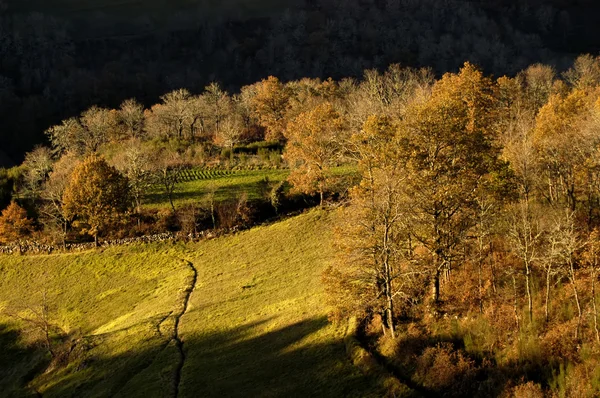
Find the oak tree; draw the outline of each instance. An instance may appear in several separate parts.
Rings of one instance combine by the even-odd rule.
[[[306,194],[318,193],[320,197],[320,203],[323,204],[324,194],[329,178],[329,170],[334,164],[340,153],[340,142],[344,129],[344,124],[342,119],[330,103],[324,103],[307,112],[301,114],[291,122],[286,131],[286,138],[288,142],[285,149],[284,157],[289,163],[292,170],[288,179],[293,185],[295,190]]]
[[[77,166],[72,173],[69,184],[65,190],[63,197],[65,215],[81,225],[83,232],[93,235],[96,246],[98,243],[98,237],[100,233],[106,232],[107,228],[121,219],[128,210],[130,205],[128,180],[102,158],[93,155],[88,157]]]

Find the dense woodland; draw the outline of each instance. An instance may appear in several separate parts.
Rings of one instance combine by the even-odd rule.
[[[306,77],[323,78],[360,77],[364,69],[377,68],[381,71],[393,63],[418,67],[431,67],[438,77],[449,71],[456,72],[466,59],[497,76],[512,75],[537,62],[553,65],[559,71],[566,69],[573,59],[573,53],[595,52],[600,46],[596,24],[588,20],[596,15],[593,2],[485,1],[348,0],[344,1],[312,0],[289,11],[275,11],[269,16],[250,18],[233,13],[209,18],[202,9],[176,13],[165,12],[165,21],[158,27],[139,9],[137,17],[124,21],[100,9],[81,21],[47,7],[45,13],[32,11],[24,1],[3,0],[0,4],[0,129],[3,138],[0,165],[13,165],[21,162],[25,153],[44,140],[41,132],[63,119],[75,116],[91,106],[116,107],[127,98],[134,97],[148,107],[166,92],[185,87],[197,95],[211,82],[217,81],[230,91],[238,91],[240,86],[274,75],[285,81]]]
[[[0,218],[0,240],[47,239],[57,243],[80,236],[99,238],[146,233],[148,228],[215,228],[246,224],[263,212],[277,213],[279,205],[302,193],[324,205],[336,203],[344,213],[336,232],[338,260],[323,276],[335,322],[357,319],[363,339],[407,385],[420,394],[451,396],[597,396],[600,386],[600,332],[596,286],[600,269],[600,58],[583,54],[563,75],[543,64],[534,64],[512,77],[490,78],[468,61],[459,71],[436,78],[431,70],[391,66],[383,73],[368,69],[361,79],[323,80],[307,78],[284,83],[273,76],[245,87],[232,96],[217,84],[209,84],[199,96],[180,89],[161,96],[161,102],[147,108],[131,99],[112,109],[95,106],[46,130],[51,147],[39,147],[28,153],[22,166],[2,171],[5,210]],[[159,215],[143,208],[147,191],[160,188],[168,198],[178,184],[178,173],[188,167],[221,168],[289,167],[291,190],[265,181],[263,207],[255,209],[241,196],[220,209],[209,191],[206,200],[185,208],[172,207]],[[359,176],[332,176],[331,169],[341,164],[353,166]]]

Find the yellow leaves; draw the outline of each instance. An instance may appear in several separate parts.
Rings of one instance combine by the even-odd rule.
[[[326,176],[326,172],[338,155],[340,140],[344,127],[343,120],[330,103],[323,103],[309,111],[300,114],[289,124],[286,130],[286,137],[288,141],[284,155],[292,167],[292,172],[290,180],[298,191],[306,193],[323,192]]]
[[[89,230],[94,235],[105,226],[109,224],[115,216],[126,211],[129,205],[129,188],[127,179],[120,174],[117,170],[107,164],[104,159],[94,156],[90,156],[77,166],[71,176],[70,182],[63,195],[64,211],[67,218],[77,218],[89,225]]]
[[[255,85],[255,94],[251,101],[252,108],[260,124],[267,129],[266,140],[282,140],[285,127],[285,116],[288,108],[290,96],[288,91],[284,85],[275,76],[270,76],[266,79]]]
[[[544,146],[544,141],[556,139],[560,139],[564,140],[568,135],[577,134],[579,128],[579,124],[583,122],[588,115],[592,105],[589,94],[584,91],[579,89],[575,89],[565,97],[558,94],[551,96],[548,101],[540,110],[536,119],[536,125],[534,133],[534,139],[537,146]]]

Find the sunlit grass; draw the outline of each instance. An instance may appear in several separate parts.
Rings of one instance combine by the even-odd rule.
[[[192,261],[198,271],[197,287],[191,297],[189,310],[181,320],[179,332],[184,341],[186,359],[182,374],[180,396],[367,396],[373,393],[372,383],[361,375],[347,360],[342,341],[342,331],[327,322],[320,274],[332,260],[331,234],[332,214],[318,209],[282,222],[257,228],[235,235],[192,244],[165,244],[130,246],[83,253],[46,256],[0,256],[0,307],[5,309],[27,301],[35,305],[41,290],[48,290],[55,320],[78,340],[68,365],[42,374],[31,371],[41,358],[24,349],[23,343],[13,342],[11,350],[5,350],[12,335],[0,332],[0,377],[1,387],[14,388],[26,374],[37,375],[30,384],[46,396],[169,396],[173,394],[173,378],[179,353],[170,339],[175,322],[166,316],[176,308],[191,271],[182,260]],[[13,318],[3,316],[0,325],[19,325]]]
[[[177,184],[176,190],[173,196],[175,207],[180,206],[186,203],[192,203],[205,200],[207,196],[210,192],[214,191],[216,200],[219,201],[230,199],[234,199],[245,193],[248,199],[258,199],[261,197],[260,182],[266,178],[273,183],[277,183],[287,178],[289,171],[285,170],[256,170],[248,171],[236,172],[230,175],[214,178],[183,182]],[[167,195],[162,192],[160,187],[156,185],[146,199],[146,208],[165,208],[170,206]]]
[[[261,182],[267,179],[272,185],[284,180],[289,176],[289,170],[278,170],[266,169],[264,170],[257,170],[237,171],[225,176],[220,176],[210,179],[201,179],[193,181],[182,182],[177,185],[173,198],[176,207],[189,203],[196,203],[204,201],[210,192],[215,191],[215,200],[220,201],[239,198],[244,193],[248,200],[260,199],[264,197],[265,192],[261,188]],[[145,199],[145,207],[149,209],[170,208],[167,195],[162,191],[160,186],[155,186]],[[340,166],[332,169],[330,174],[334,177],[346,176],[356,172],[356,166]]]

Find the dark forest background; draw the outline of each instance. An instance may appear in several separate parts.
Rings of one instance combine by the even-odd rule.
[[[274,75],[285,81],[305,77],[360,77],[365,69],[383,69],[393,62],[416,67],[431,67],[436,74],[457,70],[467,60],[480,66],[485,72],[496,76],[511,75],[536,62],[552,65],[559,71],[566,70],[577,53],[598,53],[600,46],[600,25],[596,21],[600,6],[592,1],[558,1],[354,0],[308,0],[286,4],[245,13],[245,9],[233,7],[211,13],[207,5],[183,8],[170,7],[155,0],[150,1],[147,15],[142,9],[100,8],[91,12],[62,12],[59,6],[68,0],[44,1],[0,0],[0,167],[20,162],[24,153],[43,141],[45,129],[94,105],[116,107],[125,99],[133,97],[147,105],[157,102],[159,96],[171,90],[183,87],[198,93],[210,82],[217,81],[233,93],[240,86]]]

